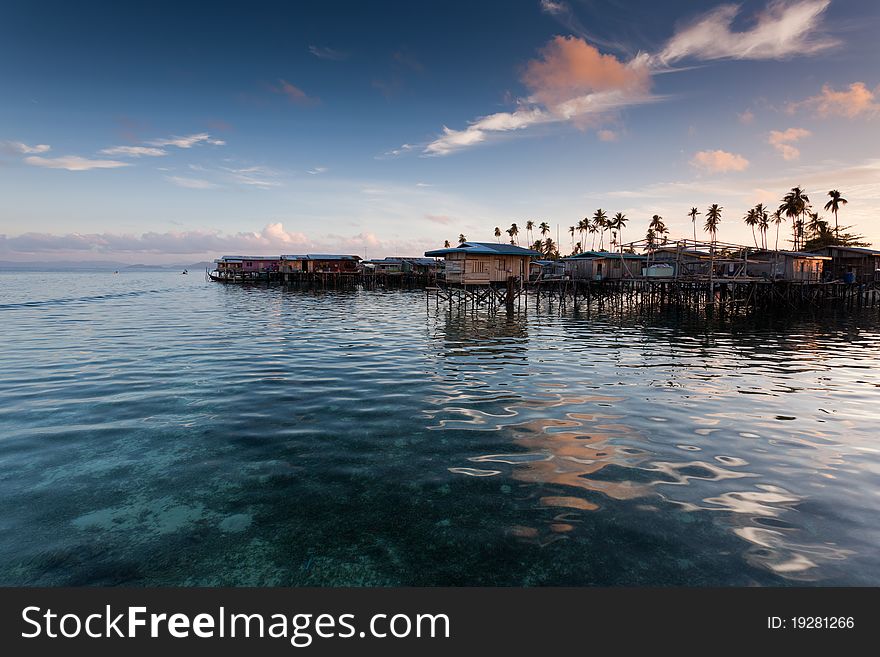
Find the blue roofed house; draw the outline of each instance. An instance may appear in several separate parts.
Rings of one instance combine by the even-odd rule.
[[[506,282],[511,277],[515,277],[524,282],[528,280],[529,272],[529,264],[532,258],[537,258],[541,255],[536,251],[510,244],[465,242],[457,246],[425,252],[425,257],[442,257],[445,261],[446,283],[470,285],[487,285]]]

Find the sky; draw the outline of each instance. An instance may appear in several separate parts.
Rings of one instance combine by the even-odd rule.
[[[718,239],[745,244],[753,240],[741,217],[758,201],[775,208],[789,187],[802,186],[820,211],[832,188],[848,199],[839,221],[880,244],[880,5],[874,0],[751,0],[736,4],[705,1],[548,0],[376,2],[120,3],[5,0],[0,8],[0,260],[109,260],[133,263],[178,263],[230,254],[349,253],[370,257],[419,254],[458,238],[494,242],[494,227],[547,221],[563,247],[569,246],[568,227],[599,209],[626,214],[623,242],[643,238],[652,215],[661,214],[673,238],[691,236],[690,207],[724,206]]]

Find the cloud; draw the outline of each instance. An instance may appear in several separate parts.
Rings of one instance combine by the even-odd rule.
[[[854,118],[861,116],[873,117],[880,113],[880,103],[876,102],[877,98],[880,93],[880,85],[873,92],[862,82],[853,82],[846,90],[837,91],[828,85],[823,85],[821,93],[797,103],[788,104],[787,110],[790,114],[801,108],[809,110],[824,118],[835,116]]]
[[[789,161],[798,159],[800,155],[799,149],[791,145],[801,139],[811,136],[811,132],[805,129],[799,128],[790,128],[784,131],[770,131],[768,138],[768,143],[774,147],[782,156],[785,160]]]
[[[311,54],[320,59],[335,61],[341,61],[347,59],[349,55],[347,52],[331,49],[333,48],[310,45],[308,49]]]
[[[428,221],[439,224],[446,225],[453,223],[453,219],[446,215],[426,214],[425,217]]]
[[[273,92],[285,95],[291,103],[306,106],[312,106],[321,102],[317,97],[308,96],[302,89],[283,79],[279,79],[279,83],[277,87],[270,87]]]
[[[743,112],[738,114],[738,119],[740,123],[745,124],[749,124],[754,123],[755,115],[749,108]]]
[[[642,66],[625,64],[612,55],[600,53],[598,49],[580,38],[556,36],[541,51],[541,57],[527,63],[522,80],[531,91],[535,100],[547,107],[552,108],[576,98],[598,92],[628,92],[645,93],[650,85],[650,75],[648,69]]]
[[[51,150],[51,146],[44,144],[38,144],[33,146],[17,141],[5,141],[0,143],[0,151],[16,154],[38,154],[47,152]]]
[[[180,187],[191,189],[198,189],[202,190],[207,189],[212,189],[218,187],[215,183],[202,179],[177,176],[165,176],[166,180]]]
[[[222,171],[227,172],[227,177],[231,182],[251,187],[255,187],[261,189],[268,189],[282,186],[282,182],[278,180],[279,172],[264,166],[249,166],[240,168],[224,167],[220,167]]]
[[[606,142],[610,142],[617,141],[619,137],[619,133],[613,130],[604,129],[597,131],[597,136],[600,141]]]
[[[743,171],[748,167],[749,163],[747,159],[740,155],[720,150],[711,150],[697,152],[692,158],[691,164],[696,167],[714,173],[720,173],[734,171]]]
[[[520,99],[518,108],[511,112],[501,112],[478,118],[463,129],[457,130],[444,125],[441,135],[426,145],[423,152],[427,155],[445,155],[484,142],[490,135],[520,130],[543,124],[570,122],[581,128],[593,126],[609,119],[619,109],[648,102],[655,102],[658,98],[650,94],[650,72],[638,62],[625,64],[612,55],[603,54],[580,38],[556,36],[542,49],[539,58],[531,61],[525,67],[522,77],[531,94],[527,99]]]
[[[116,168],[130,166],[130,164],[125,162],[114,160],[110,160],[90,159],[72,155],[62,157],[50,158],[35,156],[30,156],[24,159],[25,163],[32,166],[37,166],[56,169],[65,169],[71,171],[84,171],[94,169],[101,169]]]
[[[203,257],[214,257],[225,254],[238,253],[277,255],[284,253],[316,252],[331,253],[363,253],[364,247],[388,253],[420,254],[435,241],[406,242],[384,241],[371,232],[363,232],[353,235],[338,235],[330,234],[312,238],[301,232],[287,230],[282,222],[267,223],[260,231],[227,233],[216,230],[172,231],[162,233],[148,232],[140,234],[97,233],[85,234],[80,233],[56,234],[30,232],[15,236],[0,235],[0,253],[20,259],[23,255],[54,254],[69,254],[74,258],[92,258],[96,255],[124,257],[128,255],[164,256],[174,258],[184,255]]]
[[[195,134],[182,136],[176,136],[148,141],[147,143],[153,146],[173,146],[184,149],[189,149],[196,145],[203,143],[214,145],[225,145],[225,141],[213,138],[207,133],[199,133]]]
[[[117,146],[100,150],[100,154],[115,156],[127,156],[138,157],[142,156],[155,157],[163,156],[167,155],[167,151],[160,148],[153,147],[133,146]]]
[[[766,9],[757,15],[750,29],[742,31],[733,31],[732,25],[740,12],[740,6],[735,4],[724,4],[709,11],[677,31],[660,53],[653,58],[661,64],[666,65],[688,58],[703,60],[732,59],[741,60],[783,59],[794,55],[807,55],[823,51],[837,44],[835,40],[816,33],[830,0],[774,0],[767,5]]]
[[[316,175],[324,173],[328,171],[328,167],[318,166],[314,167],[314,168],[307,170],[307,173],[312,175]]]
[[[398,64],[419,73],[423,72],[424,67],[420,61],[410,52],[405,47],[391,54],[393,61]]]

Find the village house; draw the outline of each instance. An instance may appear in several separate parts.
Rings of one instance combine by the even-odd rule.
[[[279,271],[282,259],[277,256],[223,256],[214,261],[218,272],[225,275],[256,274]]]
[[[749,253],[746,266],[746,274],[751,277],[759,277],[774,280],[809,282],[819,282],[822,278],[824,262],[831,260],[828,257],[812,253],[785,251],[775,251],[765,250]]]
[[[432,275],[437,273],[439,269],[439,265],[438,261],[432,258],[420,257],[387,257],[383,259],[375,259],[363,262],[365,272],[378,274],[397,275],[405,274],[426,275]]]
[[[455,247],[441,249],[425,252],[426,257],[444,258],[445,262],[445,276],[447,282],[468,285],[484,285],[506,283],[510,277],[518,278],[522,283],[528,279],[531,258],[540,257],[539,252],[510,244],[470,242],[465,242]]]
[[[358,272],[359,256],[353,255],[318,254],[308,254],[304,255],[282,255],[280,259],[282,264],[281,273],[331,273],[354,274]]]
[[[600,251],[586,251],[563,259],[565,276],[574,280],[609,280],[629,279],[641,277],[643,264],[646,260],[646,256],[640,254],[626,253],[615,253]]]
[[[814,250],[814,254],[826,256],[830,258],[825,262],[824,273],[826,279],[855,283],[860,283],[880,281],[880,251],[863,247],[830,246]]]

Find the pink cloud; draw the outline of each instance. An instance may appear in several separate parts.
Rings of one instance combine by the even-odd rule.
[[[452,223],[453,219],[446,215],[425,214],[425,218],[429,221],[444,225],[448,225]]]
[[[582,39],[571,37],[556,36],[541,51],[541,58],[528,62],[522,77],[523,81],[532,92],[537,101],[551,108],[577,97],[597,92],[621,91],[646,92],[650,86],[650,75],[647,68],[639,66],[627,66],[611,54],[602,54],[599,50]]]
[[[613,130],[604,129],[597,132],[597,136],[601,141],[606,142],[611,142],[615,141],[619,138],[619,134]]]
[[[791,144],[809,136],[813,134],[808,130],[800,128],[790,128],[784,131],[770,131],[768,138],[768,143],[774,147],[783,157],[786,160],[795,160],[799,158],[800,154],[800,150]]]
[[[862,115],[874,116],[880,113],[880,103],[876,102],[878,94],[880,94],[880,86],[872,91],[862,82],[853,82],[846,90],[840,91],[835,90],[829,85],[823,85],[821,93],[797,103],[788,104],[788,112],[792,113],[799,109],[804,108],[814,111],[818,116],[825,118],[833,116],[839,116],[847,118],[855,118]]]
[[[749,165],[749,161],[743,156],[721,150],[708,150],[695,153],[690,163],[696,167],[714,173],[721,173],[735,171],[744,171]]]
[[[316,97],[308,96],[303,90],[291,83],[283,79],[279,79],[279,84],[275,87],[271,87],[272,91],[285,95],[291,103],[308,106],[317,104],[321,101]]]

